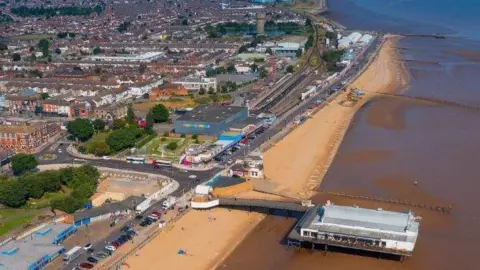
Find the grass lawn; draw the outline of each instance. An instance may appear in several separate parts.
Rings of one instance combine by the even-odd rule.
[[[28,223],[36,216],[41,212],[40,210],[26,209],[0,209],[0,236],[5,234],[12,230],[20,227]]]
[[[29,34],[27,35],[23,35],[19,36],[11,37],[11,39],[18,40],[34,40],[49,39],[54,37],[54,35],[48,34]]]
[[[62,186],[62,191],[56,192],[48,192],[44,194],[45,195],[38,199],[32,199],[32,198],[28,200],[27,205],[31,208],[36,208],[36,209],[48,207],[50,204],[51,200],[65,196],[65,192],[67,194],[71,192],[66,186]]]
[[[99,132],[101,133],[94,134],[92,138],[89,140],[92,142],[105,142],[107,138],[110,133],[111,132]]]

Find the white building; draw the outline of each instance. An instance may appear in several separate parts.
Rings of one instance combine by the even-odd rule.
[[[338,40],[338,47],[339,49],[343,49],[349,47],[354,44],[358,42],[362,36],[362,34],[358,32],[354,32],[349,35]]]
[[[317,211],[306,217],[301,225],[300,234],[303,239],[309,239],[316,244],[317,242],[334,246],[347,247],[357,249],[375,251],[383,253],[402,255],[409,255],[413,252],[418,235],[419,229],[419,225],[418,218],[414,216],[411,212],[399,212],[385,211],[381,209],[368,209],[351,206],[344,206],[334,205],[328,202],[323,206],[316,209]]]
[[[161,57],[165,53],[161,52],[148,52],[146,53],[137,55],[129,54],[131,55],[113,56],[90,56],[89,59],[93,61],[114,62],[151,62]]]
[[[213,88],[215,92],[217,88],[217,83],[216,78],[185,78],[183,79],[178,81],[172,82],[175,84],[179,84],[186,88],[189,92],[197,92],[202,88],[206,90],[208,90],[210,87]]]

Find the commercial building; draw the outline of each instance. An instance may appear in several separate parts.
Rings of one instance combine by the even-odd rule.
[[[304,44],[295,42],[279,42],[281,43],[277,43],[277,45],[271,48],[274,54],[287,55],[295,55],[299,49],[300,50],[303,52]]]
[[[181,116],[174,121],[174,128],[176,133],[187,134],[196,134],[217,136],[224,131],[228,130],[232,125],[245,119],[248,117],[248,108],[246,107],[223,106],[215,105],[200,105]]]
[[[56,123],[34,122],[36,123],[8,124],[3,123],[0,127],[0,149],[9,150],[19,154],[19,152],[26,153],[32,153],[37,151],[39,147],[46,143],[48,139],[60,133],[60,126]]]
[[[57,222],[48,225],[20,239],[13,239],[3,242],[0,247],[0,269],[26,269],[31,270],[44,269],[47,264],[65,251],[64,246],[59,244],[71,235],[75,233],[77,229],[74,225]]]
[[[411,256],[418,236],[419,228],[418,218],[414,216],[411,212],[397,212],[387,211],[380,209],[367,209],[354,206],[343,206],[331,204],[329,201],[323,206],[318,206],[310,209],[288,236],[289,240],[294,240],[329,246],[333,246],[391,254],[403,256]]]
[[[202,88],[206,90],[204,91],[208,91],[211,87],[215,92],[217,88],[217,82],[215,78],[184,78],[184,79],[176,81],[173,83],[176,84],[181,85],[191,93],[196,94],[197,94],[201,87]]]
[[[257,16],[257,24],[256,28],[257,32],[257,35],[263,35],[264,33],[265,17],[266,19],[265,14],[261,13],[258,13]]]

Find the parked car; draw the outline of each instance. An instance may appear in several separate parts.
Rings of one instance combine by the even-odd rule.
[[[143,219],[143,215],[139,215],[141,214],[135,216],[136,221],[137,220],[139,220]]]
[[[84,245],[83,249],[85,250],[89,250],[92,246],[92,245],[93,244],[89,243],[85,245]]]
[[[161,216],[161,212],[159,210],[155,210],[151,213],[157,215],[160,217]]]
[[[109,255],[110,257],[110,254],[103,252],[99,252],[95,254],[95,257],[102,259],[104,259],[108,257]]]
[[[107,248],[110,246],[108,246],[104,248],[103,252],[109,255],[110,256],[114,253],[112,252],[116,249],[112,246],[111,248],[114,248],[112,249]]]
[[[121,231],[124,232],[128,231],[130,228],[129,226],[125,226],[121,228]]]
[[[96,264],[100,261],[99,260],[91,256],[87,258],[87,261],[91,263]]]
[[[87,269],[91,269],[95,266],[93,264],[86,262],[82,262],[81,264],[80,262],[80,267]]]

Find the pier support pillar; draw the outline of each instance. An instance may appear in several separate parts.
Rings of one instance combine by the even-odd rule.
[[[403,264],[405,260],[405,256],[401,256],[400,259],[401,263]]]
[[[324,256],[328,255],[327,254],[328,249],[328,245],[324,245]]]

